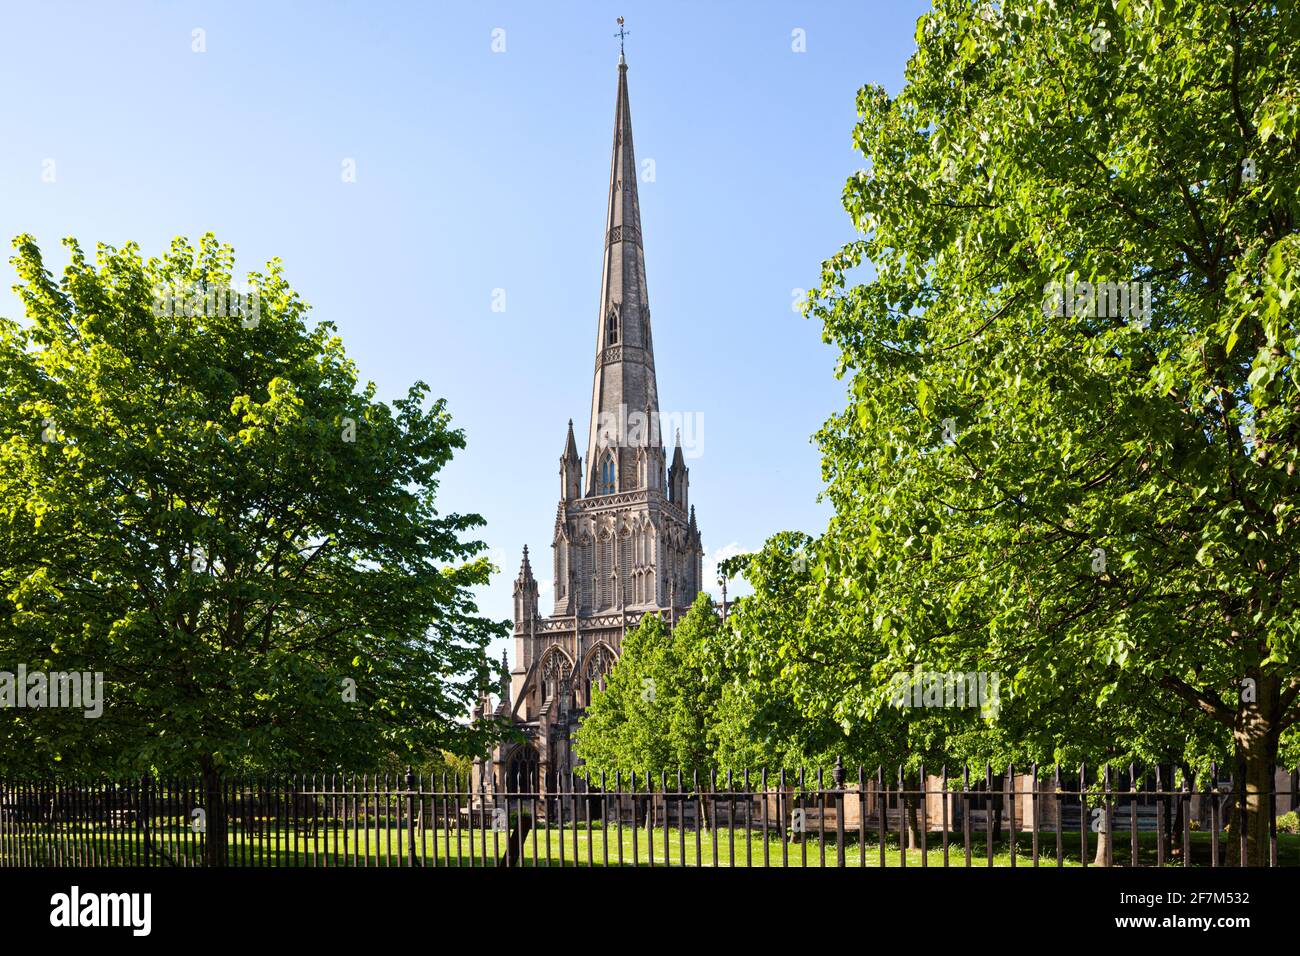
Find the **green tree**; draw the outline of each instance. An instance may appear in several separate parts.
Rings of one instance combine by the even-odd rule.
[[[477,515],[440,514],[434,506],[438,472],[464,443],[440,399],[426,409],[422,382],[391,405],[376,401],[373,383],[361,387],[332,324],[304,325],[306,306],[287,283],[278,260],[248,277],[250,297],[237,309],[223,295],[232,285],[233,250],[207,235],[196,250],[179,238],[161,259],[142,260],[136,246],[101,247],[93,264],[70,239],[71,263],[56,283],[31,236],[18,237],[14,261],[29,325],[0,320],[0,663],[49,670],[103,672],[105,711],[97,721],[66,710],[14,711],[0,728],[4,769],[126,772],[199,770],[208,784],[211,820],[223,771],[376,764],[384,757],[479,750],[496,732],[486,723],[471,727],[465,716],[490,678],[484,647],[507,626],[481,618],[469,589],[487,582],[490,566],[468,533],[483,523]],[[222,862],[224,834],[209,832],[210,862]]]
[[[739,600],[714,650],[727,681],[714,733],[718,741],[718,759],[725,765],[825,769],[842,760],[848,784],[856,782],[861,772],[869,781],[882,774],[887,785],[895,788],[902,773],[907,790],[918,788],[923,775],[938,774],[945,763],[957,774],[954,761],[991,762],[999,782],[1009,763],[1027,764],[1026,750],[974,708],[899,708],[883,692],[863,701],[860,688],[889,689],[898,671],[911,672],[912,665],[902,666],[835,601],[820,600],[816,563],[821,542],[801,533],[782,532],[769,539],[758,553],[728,559],[723,573],[743,575],[755,592]],[[911,846],[919,846],[920,831],[916,800],[903,799]]]
[[[684,771],[707,771],[714,768],[710,738],[722,692],[721,676],[710,668],[706,650],[720,628],[719,616],[708,594],[701,594],[671,632],[658,615],[649,615],[624,638],[621,657],[606,679],[604,690],[597,689],[576,737],[576,750],[589,774],[637,771],[654,775]]]
[[[1296,378],[1300,100],[1300,18],[1294,5],[1157,0],[1076,6],[1038,0],[989,5],[942,0],[919,23],[902,93],[863,88],[854,140],[871,164],[845,186],[844,205],[863,234],[828,261],[810,304],[849,384],[849,406],[819,433],[834,514],[814,569],[819,597],[845,618],[853,640],[884,649],[883,672],[928,659],[1001,671],[1021,726],[1044,725],[1066,740],[1061,714],[1111,711],[1116,732],[1131,733],[1150,703],[1175,713],[1197,736],[1218,738],[1245,775],[1250,863],[1265,860],[1268,824],[1263,797],[1282,736],[1300,718],[1298,457],[1300,401]],[[853,655],[840,646],[796,676],[799,685],[834,697],[841,713],[870,715],[879,705],[878,674],[843,666]],[[855,269],[870,261],[874,273],[860,282]]]

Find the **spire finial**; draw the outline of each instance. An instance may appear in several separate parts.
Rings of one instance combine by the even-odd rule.
[[[620,27],[619,32],[615,35],[620,41],[620,65],[625,64],[624,53],[624,37],[628,35],[624,28],[624,17],[618,17],[617,22]]]

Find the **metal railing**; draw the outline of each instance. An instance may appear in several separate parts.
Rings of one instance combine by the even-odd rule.
[[[848,773],[838,765],[833,772],[684,773],[549,776],[540,787],[535,780],[506,781],[506,788],[457,776],[331,774],[130,781],[0,780],[0,866],[496,867],[501,866],[922,866],[1227,866],[1254,858],[1271,866],[1300,864],[1300,835],[1278,834],[1277,814],[1300,806],[1300,767],[1255,794],[1214,768],[1205,780],[1159,767],[1151,771],[1026,770],[895,773]],[[1267,847],[1251,846],[1247,814],[1267,817]]]

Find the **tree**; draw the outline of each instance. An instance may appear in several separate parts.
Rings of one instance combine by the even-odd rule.
[[[577,734],[575,748],[588,774],[636,771],[653,776],[682,771],[707,771],[714,767],[709,737],[723,688],[716,672],[710,670],[703,650],[721,626],[710,596],[702,593],[671,632],[657,614],[647,615],[636,628],[625,636],[619,661],[606,678],[604,689],[596,689]]]
[[[56,283],[31,236],[19,236],[14,259],[30,326],[0,321],[0,659],[47,670],[103,672],[105,707],[97,721],[66,710],[21,710],[0,729],[5,769],[63,767],[119,774],[198,768],[206,783],[214,823],[222,772],[329,765],[366,766],[388,756],[477,751],[497,733],[485,722],[473,727],[464,718],[490,678],[484,645],[507,627],[480,617],[469,588],[487,582],[490,566],[465,534],[483,524],[477,515],[439,514],[434,504],[438,472],[465,443],[440,400],[424,408],[427,386],[418,383],[391,405],[376,401],[374,384],[358,389],[357,372],[329,322],[306,328],[306,307],[286,281],[278,260],[250,276],[245,299],[231,298],[233,250],[206,235],[196,250],[179,238],[163,258],[142,261],[136,246],[100,247],[94,265],[70,239],[71,263]],[[223,860],[224,839],[209,826],[210,863]]]
[[[1245,774],[1249,862],[1266,861],[1268,824],[1264,795],[1283,735],[1300,719],[1298,459],[1300,436],[1295,289],[1300,258],[1296,225],[1300,120],[1300,17],[1293,5],[1156,0],[1080,8],[1041,1],[990,6],[943,0],[919,23],[902,93],[863,88],[854,140],[871,164],[845,186],[844,205],[863,234],[823,265],[822,284],[809,302],[849,384],[849,406],[819,433],[834,514],[814,568],[821,601],[839,610],[854,638],[885,650],[884,671],[921,659],[970,663],[1003,673],[1021,723],[1048,725],[1079,707],[1123,714],[1172,707],[1196,736],[1216,735]],[[875,675],[813,663],[799,686],[835,685],[841,711],[873,712],[881,692]],[[844,644],[825,654],[839,666],[852,655]],[[860,283],[854,269],[868,261],[875,273]]]
[[[900,707],[887,692],[901,671],[911,679],[912,663],[901,666],[834,600],[822,600],[816,569],[823,542],[800,533],[782,532],[770,538],[759,552],[728,559],[722,573],[743,575],[755,591],[737,601],[731,617],[732,626],[717,640],[715,653],[728,680],[715,731],[720,761],[762,766],[826,768],[837,760],[865,769],[869,780],[880,774],[889,788],[897,787],[896,772],[903,775],[907,792],[919,789],[924,777],[962,760],[993,764],[999,781],[1010,763],[1028,764],[1027,749],[985,718],[978,708],[949,709]],[[905,793],[902,802],[910,847],[920,846],[918,800]],[[881,691],[864,700],[862,688]]]

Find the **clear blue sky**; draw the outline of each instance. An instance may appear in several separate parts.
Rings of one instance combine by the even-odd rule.
[[[839,201],[845,178],[864,164],[851,145],[855,91],[870,82],[897,92],[923,3],[885,0],[809,3],[559,3],[4,2],[0,21],[0,129],[0,231],[34,233],[57,270],[66,262],[58,240],[139,242],[147,256],[161,252],[173,236],[213,232],[236,248],[241,272],[277,255],[316,318],[336,322],[350,354],[388,400],[419,378],[447,400],[470,445],[444,473],[442,509],[480,512],[488,521],[484,536],[502,570],[482,597],[486,613],[510,617],[510,585],[527,542],[549,607],[550,550],[566,421],[572,416],[582,445],[589,408],[618,50],[615,17],[626,16],[630,95],[638,160],[654,159],[656,181],[639,183],[662,410],[702,415],[702,454],[691,462],[691,491],[709,555],[756,548],[773,531],[824,529],[819,456],[809,437],[845,400],[818,326],[791,311],[792,290],[816,283],[821,262],[854,233]],[[21,315],[16,296],[3,292],[0,314]],[[491,311],[493,289],[506,290],[506,312]],[[343,160],[355,160],[356,182],[343,183]],[[492,32],[505,30],[505,53],[492,52]],[[804,30],[806,53],[791,50],[795,29]],[[195,28],[203,29],[206,52],[193,53]],[[5,255],[4,288],[16,280]]]

